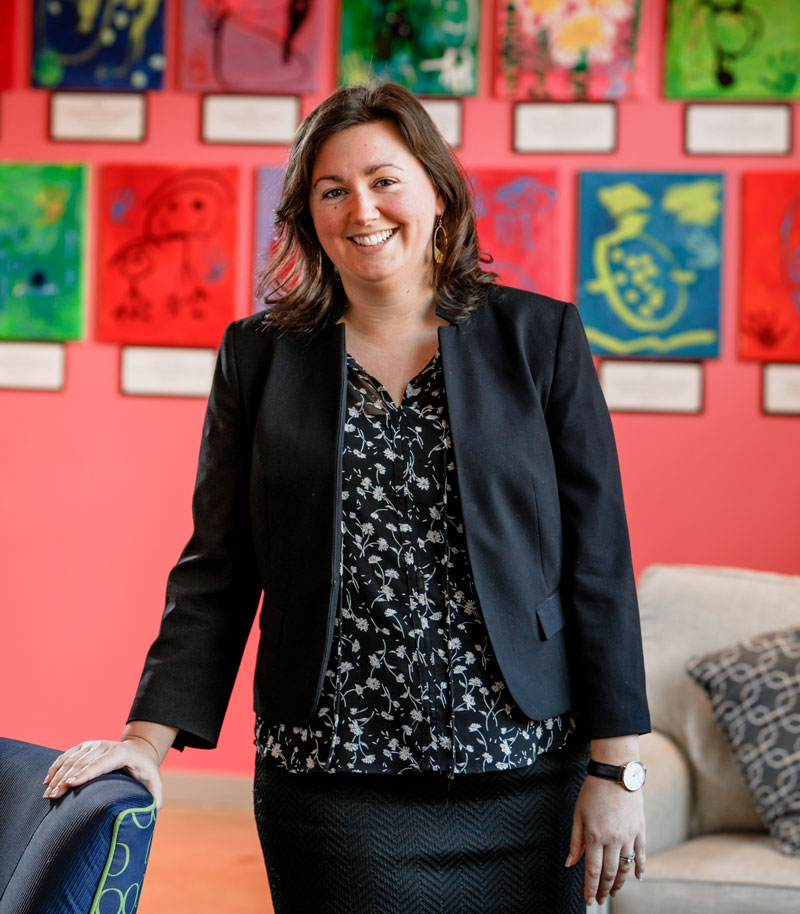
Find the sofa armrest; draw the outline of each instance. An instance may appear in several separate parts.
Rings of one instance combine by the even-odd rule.
[[[644,793],[648,856],[678,845],[689,838],[690,830],[691,783],[688,763],[678,747],[669,737],[657,730],[641,737],[641,758],[647,769],[647,777]]]

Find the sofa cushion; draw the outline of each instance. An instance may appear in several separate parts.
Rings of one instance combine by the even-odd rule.
[[[690,566],[652,566],[640,577],[639,590],[648,692],[653,728],[669,735],[690,764],[693,797],[690,830],[693,835],[720,832],[765,831],[763,823],[727,742],[713,719],[707,693],[686,674],[685,667],[689,658],[764,631],[797,625],[800,618],[800,577],[739,569]]]
[[[645,877],[642,883],[629,878],[624,887],[615,897],[611,906],[613,914],[704,914],[754,914],[759,911],[774,914],[796,914],[800,909],[800,868],[795,860],[778,853],[767,835],[738,834],[697,837],[664,852],[648,856]]]
[[[723,648],[691,659],[687,665],[688,672],[709,694],[715,720],[731,745],[734,756],[763,819],[783,853],[800,856],[800,627],[791,627],[745,639]]]

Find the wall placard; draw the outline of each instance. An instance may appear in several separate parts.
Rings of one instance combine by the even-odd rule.
[[[448,144],[453,148],[460,147],[462,140],[462,105],[460,101],[455,99],[419,99],[422,105],[430,116]]]
[[[55,343],[18,342],[0,342],[0,388],[23,390],[58,391],[64,389],[66,357],[64,344]]]
[[[762,408],[765,413],[777,415],[800,415],[800,364],[773,364],[764,364],[762,378]]]
[[[791,151],[792,119],[790,106],[779,104],[768,105],[750,104],[688,104],[685,109],[684,143],[686,154],[703,155],[788,155]]]
[[[520,103],[514,106],[514,150],[519,153],[613,153],[617,144],[617,106],[611,103]]]
[[[53,92],[50,97],[50,138],[55,141],[117,142],[143,142],[146,137],[146,118],[147,106],[145,94]]]
[[[124,394],[146,396],[207,397],[212,383],[216,354],[214,349],[195,349],[168,347],[127,346],[121,349],[120,376],[120,389]]]
[[[615,411],[700,414],[703,406],[703,368],[700,362],[684,362],[616,360],[601,360],[599,368],[599,375],[608,408]]]
[[[202,140],[209,143],[286,144],[290,144],[299,123],[300,103],[297,96],[222,95],[209,94],[202,98]]]

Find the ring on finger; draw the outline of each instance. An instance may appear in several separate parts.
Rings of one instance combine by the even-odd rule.
[[[629,865],[635,861],[635,854],[620,854],[619,859],[623,862]]]

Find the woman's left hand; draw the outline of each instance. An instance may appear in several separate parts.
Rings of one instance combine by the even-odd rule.
[[[569,866],[576,864],[585,852],[585,898],[587,905],[603,903],[609,895],[614,896],[622,887],[632,869],[637,879],[643,879],[646,859],[644,812],[642,791],[630,793],[621,784],[588,775],[578,797],[574,813],[569,855],[564,865]],[[622,859],[621,855],[635,855],[635,865]]]

